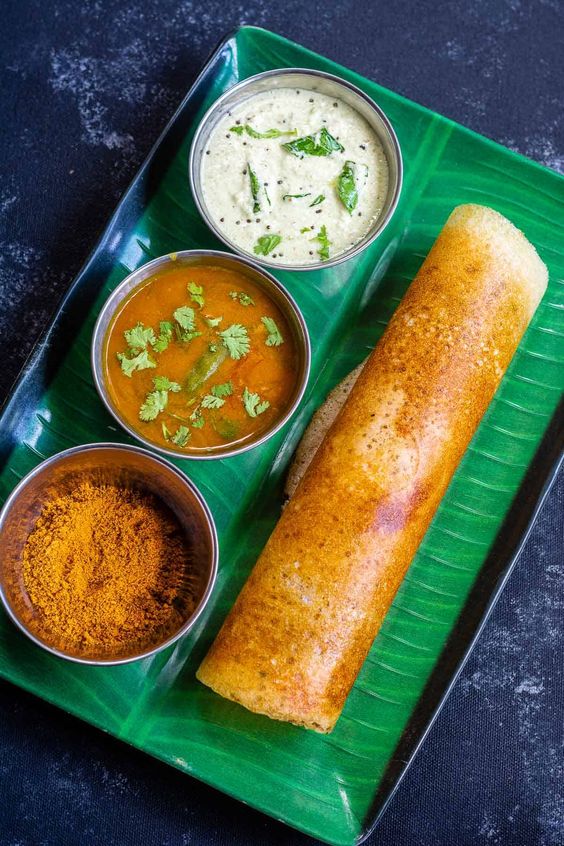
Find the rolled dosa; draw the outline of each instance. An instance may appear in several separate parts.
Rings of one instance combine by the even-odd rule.
[[[328,395],[323,403],[314,414],[309,424],[304,432],[296,450],[286,478],[284,492],[288,499],[294,494],[297,487],[323,440],[328,430],[336,418],[344,403],[348,398],[367,360],[365,360],[350,372]]]
[[[466,204],[453,211],[301,480],[198,672],[197,678],[218,693],[256,712],[323,732],[331,731],[413,556],[547,286],[547,270],[529,241],[508,220],[489,208]]]

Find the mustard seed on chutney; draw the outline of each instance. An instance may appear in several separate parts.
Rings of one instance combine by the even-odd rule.
[[[131,428],[155,445],[187,453],[204,452],[217,447],[248,442],[269,429],[285,414],[295,392],[297,367],[294,337],[281,310],[262,288],[243,273],[213,265],[188,266],[171,262],[139,285],[121,305],[108,328],[104,346],[104,368],[109,396],[118,413]]]

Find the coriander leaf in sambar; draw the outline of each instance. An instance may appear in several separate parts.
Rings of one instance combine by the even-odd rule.
[[[229,328],[218,333],[222,340],[223,344],[227,349],[231,358],[237,360],[249,353],[250,349],[250,342],[246,328],[240,324],[232,324]]]
[[[157,416],[165,410],[168,402],[168,392],[165,390],[156,390],[147,394],[144,402],[141,406],[139,413],[139,417],[142,421],[147,422],[155,420]]]
[[[274,319],[264,315],[261,320],[267,330],[268,334],[267,338],[265,342],[267,346],[280,346],[284,341],[283,337]]]
[[[120,362],[123,373],[130,378],[134,372],[150,368],[154,368],[157,366],[156,362],[152,359],[147,350],[144,350],[137,355],[130,357],[122,353],[117,353],[117,357]]]

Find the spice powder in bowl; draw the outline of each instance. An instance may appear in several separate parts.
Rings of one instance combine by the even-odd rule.
[[[167,461],[135,446],[103,443],[70,448],[45,460],[19,482],[0,511],[0,598],[13,622],[37,644],[60,656],[84,663],[105,664],[122,663],[151,655],[187,633],[201,615],[210,596],[217,572],[218,546],[213,518],[202,495],[187,477]]]
[[[31,631],[60,650],[74,652],[84,657],[125,656],[133,652],[142,652],[173,634],[196,605],[195,591],[191,591],[188,552],[182,530],[174,514],[152,494],[83,479],[73,492],[63,494],[46,504],[23,549],[22,573],[25,590],[36,613],[28,623]]]

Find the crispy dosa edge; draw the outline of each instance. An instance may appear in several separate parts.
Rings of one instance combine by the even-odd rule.
[[[492,273],[503,276],[510,272],[514,278],[514,282],[521,285],[523,296],[529,303],[529,316],[533,314],[546,288],[548,276],[546,268],[533,247],[516,227],[500,214],[486,207],[471,205],[455,208],[443,229],[458,228],[477,238],[481,249],[488,249],[493,263]],[[221,695],[239,703],[252,710],[275,719],[280,719],[324,733],[331,732],[338,717],[322,714],[315,721],[280,711],[274,703],[264,702],[261,696],[252,696],[248,690],[241,694],[236,688],[236,679],[223,676],[221,665],[214,664],[213,645],[197,673],[198,679]],[[290,489],[293,494],[325,436],[338,416],[362,369],[362,364],[328,396],[325,404],[318,410],[314,431],[310,427],[301,456],[297,452]]]

